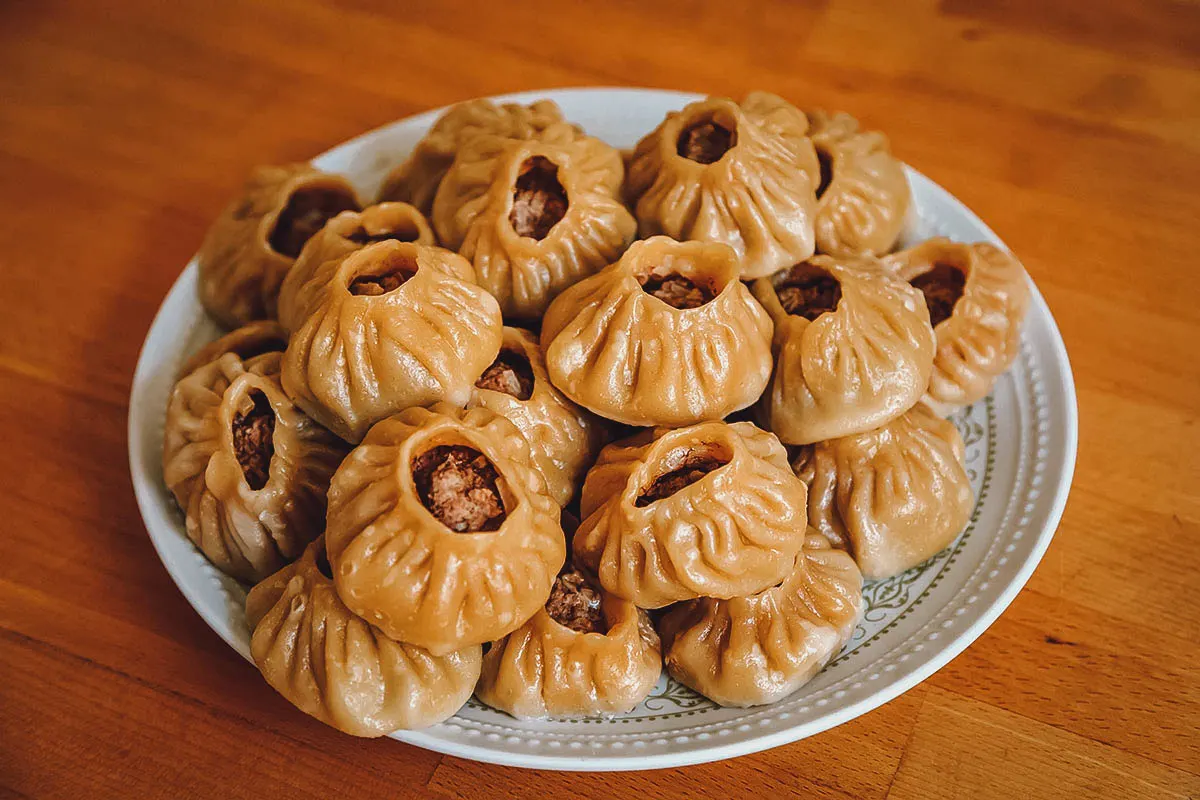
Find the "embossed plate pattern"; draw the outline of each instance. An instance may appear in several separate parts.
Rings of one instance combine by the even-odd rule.
[[[958,654],[997,618],[1029,577],[1049,543],[1062,512],[1073,471],[1077,436],[1075,395],[1065,348],[1045,302],[1035,288],[1018,361],[988,398],[953,418],[967,444],[968,467],[978,500],[970,524],[954,544],[924,564],[897,577],[867,584],[867,613],[846,648],[819,676],[792,696],[771,705],[748,709],[723,709],[665,677],[642,706],[619,718],[521,722],[472,700],[452,720],[425,730],[396,733],[395,738],[437,751],[484,761],[538,768],[605,770],[656,768],[703,762],[762,750],[818,733],[877,707],[919,683]],[[248,659],[249,637],[243,610],[246,589],[212,568],[186,538],[181,517],[162,481],[161,450],[166,403],[178,367],[193,350],[218,334],[198,303],[194,259],[168,294],[146,338],[133,383],[129,421],[130,460],[135,491],[149,534],[165,566],[194,608],[223,639]],[[567,118],[615,146],[625,148],[695,96],[672,92],[625,89],[577,89],[519,94],[497,99],[525,102],[547,96],[560,104]],[[386,170],[403,158],[437,116],[440,109],[391,124],[333,149],[313,161],[319,167],[346,175],[371,197]],[[910,168],[915,210],[905,238],[912,241],[940,234],[960,241],[1001,241],[973,213],[938,186]]]

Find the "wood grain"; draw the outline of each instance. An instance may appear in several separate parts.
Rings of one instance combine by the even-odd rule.
[[[943,798],[1200,796],[1200,361],[1200,272],[1200,5],[1184,0],[958,0],[708,3],[691,0],[509,3],[364,0],[212,0],[205,2],[44,0],[0,4],[0,506],[0,797],[286,797],[331,795],[453,797],[549,796]],[[517,771],[444,757],[388,740],[364,742],[341,736],[289,708],[194,615],[157,562],[134,504],[124,455],[127,396],[138,348],[158,304],[212,218],[252,164],[306,158],[376,125],[445,103],[503,91],[595,84],[651,85],[735,95],[765,87],[804,105],[844,109],[889,133],[896,153],[968,203],[1017,251],[1045,294],[1067,341],[1079,389],[1081,440],[1075,486],[1058,535],[1027,589],[986,635],[932,679],[885,707],[812,739],[721,764],[602,777]]]

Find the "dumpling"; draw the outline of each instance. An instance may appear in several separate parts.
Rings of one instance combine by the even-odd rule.
[[[412,204],[426,214],[431,211],[436,191],[446,173],[450,168],[460,147],[475,136],[482,134],[493,134],[516,139],[531,138],[550,126],[562,121],[561,111],[553,101],[541,100],[527,106],[513,103],[496,104],[484,98],[455,104],[438,118],[407,159],[387,176],[380,194],[380,201],[400,201]]]
[[[782,699],[808,682],[835,656],[852,635],[864,607],[861,576],[850,556],[833,548],[821,534],[809,528],[803,549],[788,576],[780,583],[751,596],[726,599],[703,598],[683,603],[666,612],[659,624],[668,672],[672,677],[723,706],[742,707],[769,703]]]
[[[327,489],[332,475],[345,454],[345,445],[294,407],[278,383],[280,353],[269,353],[243,362],[236,354],[228,353],[195,370],[178,382],[171,396],[165,423],[163,457],[164,481],[185,514],[187,535],[217,568],[243,581],[257,582],[299,556],[306,545],[320,534],[325,514]]]
[[[413,206],[405,203],[386,202],[371,206],[360,212],[346,211],[333,218],[311,238],[285,277],[279,290],[278,313],[279,321],[287,330],[295,330],[307,315],[311,303],[331,277],[340,261],[350,254],[372,243],[388,240],[414,243],[429,246],[437,243],[432,229],[422,213]]]
[[[434,225],[443,242],[473,263],[477,282],[497,298],[506,319],[529,322],[541,317],[550,301],[565,288],[615,261],[635,237],[637,223],[618,198],[624,168],[618,151],[597,139],[581,135],[565,123],[546,130],[535,139],[516,140],[497,136],[477,136],[464,145],[439,190],[433,208]]]
[[[395,241],[383,241],[369,245],[341,260],[308,302],[308,315],[293,333],[283,360],[283,386],[291,397],[314,418],[348,441],[359,442],[373,423],[407,408],[445,401],[461,406],[469,400],[475,381],[498,354],[502,338],[502,321],[496,300],[472,282],[471,266],[461,257],[440,248]]]
[[[771,320],[737,276],[737,257],[726,245],[697,242],[676,242],[662,236],[633,244],[618,263],[568,288],[552,303],[543,320],[541,336],[548,372],[554,385],[575,402],[611,420],[638,426],[683,426],[720,418],[756,402],[769,381],[771,370]]]
[[[919,404],[904,415],[873,431],[822,442],[801,449],[792,466],[809,488],[808,501],[809,524],[821,531],[835,545],[850,552],[867,578],[887,578],[920,564],[949,545],[970,521],[975,499],[965,467],[965,445],[955,426]]]
[[[199,276],[198,293],[203,306],[223,326],[233,328],[253,320],[274,318],[279,287],[285,275],[309,238],[331,218],[343,211],[361,208],[355,190],[343,177],[321,172],[307,164],[292,164],[283,166],[260,166],[253,171],[242,192],[222,213],[209,230],[197,256]]]
[[[255,586],[247,596],[246,617],[252,632],[251,655],[267,682],[297,708],[332,727],[355,736],[379,737],[397,730],[427,727],[454,715],[470,697],[481,669],[481,647],[475,645],[437,657],[417,646],[396,641],[349,610],[335,592],[323,537],[310,544],[302,558]]]
[[[815,194],[820,172],[804,113],[777,96],[763,92],[751,92],[741,104],[726,98],[711,97],[669,114],[660,126],[640,141],[631,160],[626,183],[626,197],[634,207],[642,238],[664,233],[674,239],[719,242],[730,245],[737,254],[743,280],[764,276],[808,258],[814,253]]]
[[[510,420],[523,434],[531,446],[535,463],[545,478],[549,492],[560,505],[565,505],[576,492],[604,442],[606,431],[602,421],[570,401],[550,383],[538,341],[528,331],[505,327],[501,352],[477,381],[469,406],[482,406]]]
[[[962,244],[938,237],[889,257],[886,261],[924,295],[936,335],[937,351],[925,402],[942,415],[988,396],[997,377],[1010,368],[1020,349],[1020,328],[1031,299],[1025,270],[1014,256],[988,243]]]
[[[776,364],[769,391],[763,397],[761,412],[767,427],[788,444],[804,444],[870,430],[888,422],[913,406],[924,393],[932,370],[934,338],[927,311],[919,293],[889,271],[876,258],[818,256],[776,275],[755,281],[754,293],[774,320]]]
[[[184,376],[228,353],[233,353],[245,361],[257,356],[272,352],[284,352],[288,339],[287,331],[277,322],[269,320],[259,320],[247,324],[228,333],[205,345],[198,350],[184,363],[179,372],[180,377]]]
[[[338,592],[348,607],[393,638],[425,647],[436,655],[501,638],[524,623],[544,604],[565,558],[565,543],[559,520],[560,508],[548,494],[525,439],[511,422],[482,407],[465,411],[440,403],[431,409],[411,408],[376,425],[338,471],[331,485],[326,537]]]
[[[482,702],[519,718],[612,715],[629,712],[649,694],[661,676],[662,658],[659,638],[646,612],[596,586],[589,576],[569,564],[558,575],[546,604],[523,626],[491,646],[485,656],[476,695]]]
[[[783,579],[790,571],[803,542],[806,519],[806,488],[791,472],[784,449],[775,436],[748,423],[709,422],[682,429],[648,431],[605,448],[585,481],[581,504],[582,523],[574,538],[573,549],[577,563],[597,574],[604,589],[643,608],[658,608],[673,602],[703,596],[727,598],[759,592]]]
[[[809,131],[820,165],[820,182],[816,190],[817,206],[815,221],[816,248],[819,252],[837,255],[882,255],[890,250],[901,233],[910,202],[910,189],[902,163],[892,155],[886,135],[875,131],[860,131],[858,121],[846,113],[831,114],[818,110],[808,112]]]

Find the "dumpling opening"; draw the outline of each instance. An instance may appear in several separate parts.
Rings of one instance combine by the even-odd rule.
[[[789,314],[803,317],[811,321],[826,313],[836,310],[842,295],[841,287],[836,278],[827,271],[815,265],[805,262],[792,267],[788,272],[776,281],[776,292],[782,307]]]
[[[427,450],[413,459],[411,466],[413,478],[420,501],[431,514],[450,530],[461,533],[496,531],[508,516],[499,487],[499,474],[492,462],[478,450],[465,445],[440,445]]]
[[[733,456],[723,447],[714,444],[692,448],[682,448],[669,454],[665,461],[665,469],[644,488],[635,502],[635,507],[644,507],[676,493],[730,462]]]
[[[509,222],[518,236],[542,240],[558,222],[562,220],[568,210],[568,200],[566,192],[558,178],[558,166],[544,156],[533,156],[523,161],[514,185],[512,207],[509,216]]]
[[[364,245],[384,241],[414,242],[419,238],[420,232],[415,222],[410,219],[404,219],[386,230],[371,234],[364,227],[360,227],[345,238],[355,243]]]
[[[707,282],[698,282],[677,273],[669,273],[664,275],[650,274],[639,278],[642,290],[675,308],[683,310],[697,308],[713,300],[717,293]]]
[[[823,148],[819,147],[815,149],[819,166],[819,182],[816,192],[816,198],[820,199],[827,190],[833,178],[833,159],[831,154]]]
[[[677,151],[678,155],[701,164],[711,164],[717,162],[737,144],[736,126],[723,124],[712,117],[706,117],[694,121],[682,130],[677,141]]]
[[[601,606],[601,595],[599,590],[586,575],[568,563],[556,578],[545,606],[547,613],[558,623],[579,633],[607,633],[608,627]]]
[[[318,571],[329,580],[333,580],[333,572],[329,561],[327,552],[324,546],[319,546],[315,560]]]
[[[389,252],[376,263],[367,265],[362,272],[350,279],[348,289],[351,294],[363,296],[381,296],[396,290],[418,272],[418,264],[412,256],[397,252]]]
[[[523,401],[531,398],[535,380],[528,358],[520,351],[503,349],[496,359],[484,372],[475,384],[477,388],[501,392]]]
[[[963,295],[966,277],[963,271],[957,266],[942,262],[936,262],[932,268],[910,280],[910,284],[922,292],[929,311],[931,325],[935,327],[950,317],[958,301]]]
[[[231,428],[235,455],[247,483],[252,490],[260,490],[266,485],[270,474],[270,466],[274,453],[273,437],[276,421],[274,410],[265,394],[256,390],[247,395],[252,406],[247,410],[240,412],[234,417]]]
[[[269,238],[271,248],[282,255],[293,259],[298,257],[305,243],[324,226],[327,221],[343,211],[358,210],[358,205],[353,196],[344,191],[326,187],[311,187],[297,189],[291,194],[285,207],[279,215]]]

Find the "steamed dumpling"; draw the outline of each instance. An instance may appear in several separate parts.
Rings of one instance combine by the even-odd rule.
[[[518,139],[526,139],[537,135],[546,128],[562,121],[561,110],[550,100],[541,100],[527,106],[513,103],[496,104],[486,99],[477,99],[454,105],[439,117],[406,160],[387,176],[380,194],[380,201],[399,201],[412,204],[426,214],[431,211],[437,189],[462,146],[477,135],[489,134]]]
[[[815,221],[816,247],[819,252],[837,255],[882,255],[890,250],[901,233],[910,202],[910,190],[902,163],[891,154],[887,137],[877,131],[860,131],[858,121],[846,113],[831,114],[818,110],[808,112],[809,132],[821,166],[821,179],[817,189],[817,207]]]
[[[942,415],[988,396],[997,377],[1010,367],[1020,349],[1020,325],[1028,309],[1030,294],[1026,275],[1021,263],[1009,253],[988,243],[963,244],[938,237],[889,257],[886,261],[925,296],[937,341],[933,371],[925,401]]]
[[[477,136],[464,145],[439,189],[432,213],[441,240],[473,263],[477,282],[496,297],[507,320],[534,321],[541,317],[550,301],[563,289],[615,261],[635,237],[637,222],[617,197],[624,172],[619,152],[597,139],[581,135],[565,123],[543,131],[536,139],[513,139],[500,136]]]
[[[309,301],[306,317],[293,333],[283,360],[283,385],[296,404],[347,441],[359,442],[372,424],[403,409],[444,401],[462,406],[470,399],[474,383],[499,352],[503,325],[496,300],[473,283],[470,265],[461,257],[440,248],[392,240],[370,244],[339,261]]]
[[[332,479],[326,534],[327,546],[339,595],[349,608],[394,639],[423,646],[437,655],[500,638],[523,624],[544,604],[566,554],[559,507],[550,496],[524,437],[511,422],[482,407],[465,411],[441,403],[431,409],[411,408],[374,426]]]
[[[729,599],[699,598],[671,608],[660,622],[667,669],[672,677],[723,706],[742,707],[769,703],[782,699],[808,682],[837,654],[852,634],[863,609],[862,577],[849,556],[833,548],[821,534],[809,528],[803,549],[788,576],[781,583],[749,596]]]
[[[919,293],[873,258],[817,256],[790,269],[755,282],[753,291],[774,320],[775,371],[760,408],[767,426],[786,444],[804,444],[870,430],[895,418],[918,402],[928,384],[934,355],[934,338],[927,311]]]
[[[164,481],[185,514],[187,535],[215,566],[240,580],[258,581],[300,556],[305,546],[320,534],[326,509],[326,492],[332,475],[346,452],[342,442],[302,413],[285,395],[278,381],[280,354],[275,351],[243,362],[235,353],[227,353],[186,375],[171,394],[164,431],[163,460]]]
[[[246,617],[252,632],[250,654],[269,684],[302,711],[343,732],[362,737],[379,737],[401,729],[423,728],[451,717],[469,698],[480,673],[481,649],[477,644],[438,657],[417,646],[396,641],[349,610],[335,592],[323,538],[312,542],[300,560],[257,584],[247,596]]]
[[[918,565],[948,546],[966,526],[974,508],[974,497],[965,466],[965,445],[953,424],[934,415],[921,403],[902,416],[873,431],[822,442],[801,449],[792,466],[808,487],[809,523],[828,537],[835,545],[850,552],[867,578],[886,578]]]
[[[626,187],[627,198],[634,207],[642,237],[664,234],[676,239],[727,243],[735,251],[743,279],[765,276],[810,257],[814,251],[815,190],[819,182],[819,167],[804,113],[777,96],[763,92],[751,92],[741,104],[726,98],[711,97],[669,114],[659,126],[639,142],[630,162]]]
[[[288,338],[287,331],[277,322],[270,320],[258,320],[247,324],[223,335],[203,346],[185,361],[179,372],[181,378],[228,353],[234,353],[244,361],[266,353],[277,352],[282,353],[286,348]]]
[[[513,422],[530,444],[535,462],[546,480],[548,491],[560,505],[565,505],[575,495],[589,466],[593,463],[606,435],[604,423],[589,412],[574,404],[552,385],[547,374],[541,350],[535,337],[527,331],[505,327],[501,352],[475,384],[475,390],[468,405],[485,407]]]
[[[297,260],[288,271],[279,290],[278,315],[280,323],[288,330],[296,330],[307,315],[314,298],[319,296],[343,258],[375,242],[391,240],[429,246],[437,243],[432,229],[422,213],[410,204],[387,202],[367,207],[360,212],[344,211],[332,219],[308,241]]]
[[[555,386],[575,402],[611,420],[638,426],[682,426],[720,418],[756,402],[771,377],[771,320],[737,276],[738,263],[734,252],[726,245],[696,242],[676,242],[662,236],[633,244],[619,262],[567,289],[552,303],[543,320],[541,338],[549,375]]]
[[[360,205],[353,187],[342,177],[321,172],[307,164],[291,164],[283,166],[261,166],[253,171],[242,192],[222,213],[209,230],[197,256],[199,276],[198,293],[203,306],[224,327],[233,328],[254,320],[274,318],[279,287],[285,275],[309,238],[331,218],[343,211],[359,209]]]
[[[581,505],[582,522],[572,546],[578,564],[597,574],[604,589],[645,609],[702,596],[727,598],[759,592],[787,576],[802,545],[806,519],[806,488],[791,472],[784,449],[775,436],[748,423],[709,422],[682,429],[649,431],[605,448],[585,481]]]

